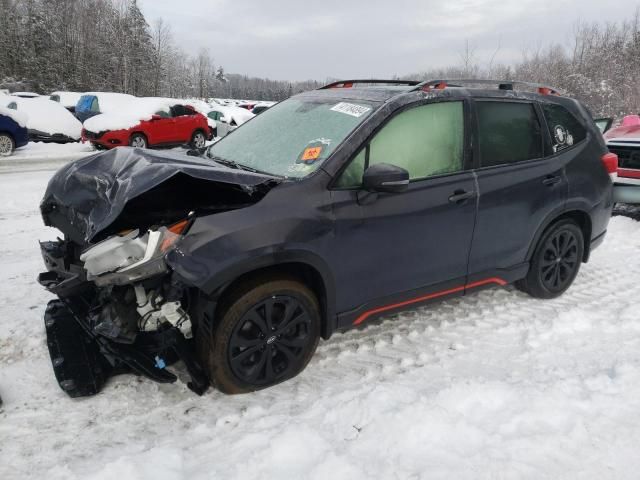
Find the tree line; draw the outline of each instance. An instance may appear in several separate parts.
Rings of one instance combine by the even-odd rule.
[[[181,50],[174,41],[169,24],[160,18],[150,26],[135,0],[0,0],[0,88],[48,93],[55,90],[86,91],[110,91],[128,93],[139,96],[198,97],[228,97],[273,100],[282,100],[295,93],[317,87],[317,82],[286,82],[225,74],[223,66],[216,65],[210,52],[204,48],[196,55],[190,55]]]
[[[521,59],[513,65],[506,65],[493,62],[500,49],[499,45],[490,59],[481,60],[476,56],[474,46],[467,43],[460,56],[457,66],[414,74],[402,78],[411,79],[467,78],[518,80],[547,85],[558,89],[562,93],[582,101],[591,111],[595,117],[608,116],[619,118],[624,115],[640,113],[640,10],[635,11],[626,22],[601,24],[577,22],[573,27],[570,41],[566,44],[553,44],[523,51]]]
[[[160,19],[149,25],[135,0],[0,0],[0,88],[48,93],[54,90],[93,91],[115,91],[141,96],[262,99],[279,101],[299,92],[317,88],[322,82],[285,82],[226,73],[221,65],[216,65],[210,51],[203,49],[196,55],[189,55],[177,46],[168,23]],[[501,55],[499,46],[490,59],[477,59],[474,46],[467,42],[457,62],[448,68],[418,73],[402,77],[418,79],[449,77],[514,79],[549,84],[582,101],[597,115],[616,116],[640,112],[640,15],[637,11],[627,22],[608,24],[576,24],[569,44],[554,44],[541,48],[523,51],[519,61],[506,65],[494,62]]]

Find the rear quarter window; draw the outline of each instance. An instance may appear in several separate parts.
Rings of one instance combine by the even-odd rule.
[[[545,117],[549,130],[553,151],[558,152],[570,148],[586,139],[587,133],[585,128],[573,114],[563,106],[554,104],[542,104]]]

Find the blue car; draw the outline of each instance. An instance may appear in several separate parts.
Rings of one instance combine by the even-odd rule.
[[[12,114],[0,111],[0,157],[3,157],[11,155],[15,149],[26,145],[29,140],[28,132],[27,128],[21,125],[14,119]]]

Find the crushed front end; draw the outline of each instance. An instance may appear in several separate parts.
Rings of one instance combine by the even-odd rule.
[[[165,367],[178,360],[182,360],[190,376],[188,387],[200,395],[207,389],[208,381],[195,356],[192,344],[192,321],[189,314],[189,290],[167,270],[164,255],[186,229],[189,221],[183,221],[169,227],[160,227],[142,234],[136,230],[111,237],[82,252],[72,241],[41,242],[41,250],[48,271],[39,275],[38,282],[60,298],[49,302],[45,314],[47,341],[55,374],[61,387],[72,397],[91,395],[98,393],[108,378],[119,373],[133,372],[161,383],[173,383],[178,378]]]
[[[47,305],[45,320],[48,345],[55,374],[62,389],[73,397],[92,395],[99,392],[109,377],[126,372],[138,374],[161,383],[176,382],[177,376],[166,368],[179,359],[183,362],[190,377],[188,388],[201,395],[210,383],[197,359],[193,336],[198,327],[192,310],[199,294],[168,267],[165,258],[179,243],[199,217],[246,207],[259,201],[273,185],[273,178],[235,170],[181,155],[121,148],[71,163],[59,170],[50,181],[41,205],[44,223],[61,231],[64,238],[39,243],[47,271],[39,275],[38,282],[58,298]]]

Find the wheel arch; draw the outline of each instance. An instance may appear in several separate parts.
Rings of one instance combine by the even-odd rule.
[[[558,222],[565,219],[570,219],[576,222],[583,232],[584,240],[584,248],[583,263],[588,262],[590,256],[592,227],[592,221],[590,216],[586,211],[579,209],[572,209],[562,212],[553,214],[548,217],[545,222],[541,225],[536,233],[527,253],[526,261],[530,261],[537,246],[544,233],[553,225]]]
[[[149,138],[147,134],[143,131],[135,130],[137,131],[132,131],[129,136],[129,144],[131,143],[131,139],[136,135],[139,135],[144,137],[146,142],[147,142],[147,147],[151,146],[150,145]]]
[[[215,276],[223,279],[214,287],[210,286],[203,291],[217,306],[224,295],[230,292],[241,283],[257,275],[281,274],[295,278],[312,290],[316,295],[320,306],[322,323],[321,328],[321,335],[324,339],[328,339],[336,329],[337,321],[335,306],[335,291],[333,277],[325,263],[313,254],[306,252],[292,253],[284,258],[269,258],[255,259],[242,265],[234,267],[233,270]]]

